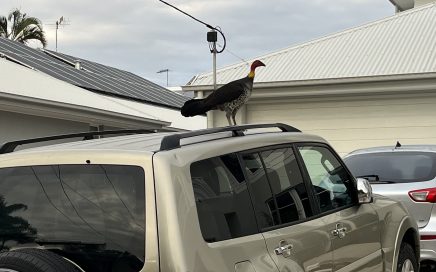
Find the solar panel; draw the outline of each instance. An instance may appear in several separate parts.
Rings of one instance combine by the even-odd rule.
[[[129,72],[118,69],[90,61],[82,59],[77,58],[72,56],[56,52],[49,50],[43,50],[47,53],[57,58],[68,62],[73,66],[77,60],[81,60],[81,66],[87,70],[92,72],[117,78],[124,80],[128,80],[134,83],[143,84],[148,84],[151,82]]]
[[[153,96],[157,99],[166,101],[167,100],[174,100],[179,102],[181,107],[187,99],[181,95],[174,96],[174,93],[158,85],[147,80],[132,73],[108,66],[87,60],[60,53],[47,50],[43,50],[48,54],[62,60],[74,65],[77,60],[79,60],[83,68],[88,71],[112,79],[117,79],[115,82],[119,84],[121,80],[123,84],[133,84],[131,92],[135,92],[144,88],[146,88],[151,91],[149,96]],[[129,96],[135,97],[138,96],[130,93]]]
[[[180,108],[189,98],[172,92],[163,87],[151,82],[132,73],[86,60],[63,54],[47,50],[40,50],[31,48],[23,44],[0,37],[0,53],[2,53],[10,59],[69,83],[93,91],[139,101],[175,108]],[[82,69],[77,69],[74,67],[76,60],[80,60]]]

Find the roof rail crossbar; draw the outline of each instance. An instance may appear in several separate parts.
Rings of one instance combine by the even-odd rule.
[[[134,130],[130,129],[123,130],[119,130],[97,131],[87,132],[67,134],[50,136],[28,139],[20,140],[8,142],[4,143],[0,148],[0,154],[12,153],[18,146],[28,144],[34,143],[45,142],[55,140],[83,137],[83,140],[89,140],[94,139],[95,136],[109,135],[124,134],[135,134],[150,133],[154,133],[156,130],[138,129]]]
[[[272,124],[256,124],[250,125],[230,126],[219,128],[206,129],[189,132],[170,135],[164,137],[161,142],[160,151],[169,150],[181,147],[180,142],[182,139],[204,135],[225,132],[232,132],[233,137],[241,136],[245,135],[243,131],[248,129],[269,128],[279,128],[283,132],[301,132],[300,130],[294,127],[281,123],[276,123]]]

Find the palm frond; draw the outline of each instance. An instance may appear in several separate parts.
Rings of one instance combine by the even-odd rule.
[[[19,33],[14,39],[15,40],[23,43],[26,44],[31,40],[36,40],[40,41],[44,48],[47,46],[47,41],[45,37],[44,31],[41,30],[37,27],[32,25],[28,27]]]
[[[2,16],[0,16],[0,37],[3,37],[7,38],[8,36],[8,27],[7,29],[8,23],[6,17]]]
[[[28,18],[23,18],[16,26],[14,30],[15,34],[15,36],[18,36],[22,31],[31,26],[34,26],[40,30],[38,31],[42,31],[42,25],[40,21],[36,18],[32,17],[26,17]]]
[[[44,48],[47,46],[47,41],[43,29],[42,24],[40,20],[34,17],[29,17],[24,13],[23,15],[19,9],[16,9],[9,14],[8,19],[12,24],[11,31],[8,35],[6,30],[6,36],[11,39],[17,41],[27,44],[28,40],[36,40],[40,41]]]
[[[9,214],[10,214],[16,211],[23,210],[27,210],[27,206],[23,204],[13,204],[6,206],[4,209],[5,212]]]
[[[19,9],[15,9],[8,15],[8,19],[12,24],[11,28],[11,32],[10,34],[13,38],[15,35],[15,30],[18,24],[22,19],[25,14],[23,15]]]

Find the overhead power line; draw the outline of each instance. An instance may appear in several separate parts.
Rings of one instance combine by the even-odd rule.
[[[248,64],[250,63],[243,58],[239,56],[233,52],[228,49],[227,48],[227,52],[236,58],[240,60],[246,64],[246,65],[250,65]],[[221,47],[223,46],[219,43],[216,44],[220,47]]]
[[[163,0],[158,0],[161,2],[180,12],[198,22],[204,25],[208,28],[212,30],[212,31],[216,31],[220,33],[223,38],[223,42],[224,42],[222,49],[218,51],[216,48],[211,48],[211,50],[215,50],[217,54],[218,53],[222,53],[225,49],[226,45],[226,39],[224,34],[219,27],[214,27],[195,17],[182,10],[171,4]]]
[[[168,2],[162,0],[158,0],[161,2],[171,7],[184,14],[200,23],[201,23],[207,27],[213,30],[215,29],[215,28],[208,24],[200,20],[178,8],[173,5],[168,3]]]

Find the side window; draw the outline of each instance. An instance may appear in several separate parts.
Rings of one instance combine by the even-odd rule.
[[[321,212],[324,212],[352,204],[353,200],[354,185],[353,180],[349,175],[346,170],[336,158],[332,152],[328,148],[320,146],[300,146],[299,150],[312,183],[315,195],[319,203]]]
[[[258,222],[261,228],[267,228],[290,223],[303,219],[312,215],[309,199],[295,156],[291,148],[282,148],[256,153],[244,154],[243,157],[250,186],[251,193]]]
[[[244,176],[237,157],[234,153],[233,154],[217,157],[196,162],[191,165],[190,169],[200,226],[203,237],[206,242],[215,242],[258,233],[257,227]]]

